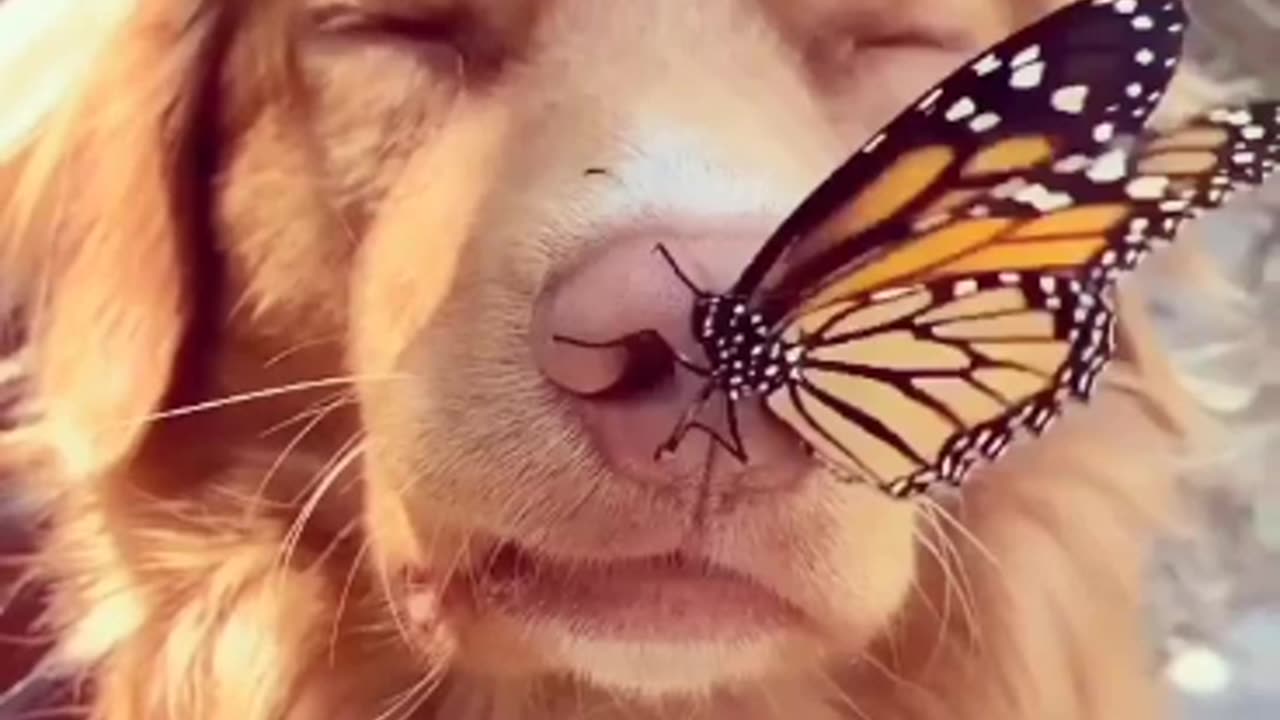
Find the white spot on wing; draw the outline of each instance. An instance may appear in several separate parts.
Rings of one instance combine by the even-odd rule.
[[[1076,153],[1068,156],[1060,160],[1053,165],[1054,171],[1063,174],[1074,174],[1089,168],[1094,161],[1090,156]]]
[[[1122,148],[1116,148],[1105,153],[1094,161],[1087,173],[1089,179],[1099,183],[1113,182],[1124,177],[1128,169],[1128,153]]]
[[[871,140],[867,142],[863,149],[863,153],[868,153],[873,151],[883,143],[886,138],[886,134],[882,132],[874,136]]]
[[[1030,89],[1038,87],[1042,81],[1045,68],[1044,62],[1035,62],[1030,64],[1020,67],[1012,74],[1010,81],[1011,87],[1018,89]]]
[[[985,76],[999,69],[1003,65],[1002,61],[993,54],[987,54],[972,66],[973,70],[980,76]]]
[[[999,116],[991,112],[985,112],[973,119],[970,123],[970,128],[976,132],[984,132],[997,126],[1001,121]]]
[[[998,199],[1006,199],[1011,198],[1015,195],[1027,185],[1026,179],[1019,177],[1013,177],[994,187],[991,192],[992,196]]]
[[[961,120],[970,116],[977,111],[977,107],[971,98],[966,96],[959,99],[951,105],[947,111],[945,116],[948,121],[955,122]]]
[[[1070,207],[1073,202],[1072,197],[1066,193],[1053,191],[1041,184],[1033,184],[1020,191],[1014,196],[1014,200],[1030,206],[1041,212],[1050,212]]]
[[[1031,45],[1024,49],[1014,56],[1011,63],[1012,67],[1018,68],[1033,62],[1040,58],[1040,45]]]
[[[921,100],[917,107],[919,110],[926,111],[931,110],[943,94],[943,90],[940,88],[935,88]]]
[[[1084,111],[1089,89],[1083,85],[1074,85],[1061,88],[1054,92],[1051,101],[1053,107],[1061,112],[1072,114],[1079,114]]]
[[[1126,187],[1126,193],[1131,199],[1144,200],[1158,199],[1163,196],[1170,182],[1170,178],[1163,176],[1146,176],[1133,179]]]

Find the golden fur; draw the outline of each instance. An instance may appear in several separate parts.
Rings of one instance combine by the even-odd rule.
[[[60,640],[51,670],[87,676],[95,715],[108,720],[421,717],[475,720],[680,717],[765,719],[1037,720],[1160,717],[1161,700],[1143,635],[1141,573],[1150,537],[1169,509],[1181,406],[1137,312],[1128,313],[1123,355],[1095,406],[1074,411],[1041,442],[1019,448],[952,505],[913,507],[821,480],[743,507],[716,530],[725,557],[757,557],[762,581],[813,611],[827,633],[740,646],[595,643],[563,646],[442,598],[424,611],[438,621],[404,628],[401,573],[407,565],[465,572],[479,537],[505,536],[571,556],[611,543],[661,546],[674,501],[616,481],[528,358],[528,312],[538,292],[584,255],[599,228],[649,212],[747,213],[775,223],[843,154],[954,63],[1045,8],[1011,0],[727,0],[616,2],[593,0],[383,0],[354,3],[443,18],[454,47],[310,28],[300,0],[139,0],[79,90],[0,175],[5,299],[19,312],[31,342],[9,360],[26,378],[0,453],[24,492],[52,520],[36,570],[55,584],[48,620]],[[583,179],[584,166],[607,166],[616,182]],[[867,43],[851,47],[843,32],[866,32]]]

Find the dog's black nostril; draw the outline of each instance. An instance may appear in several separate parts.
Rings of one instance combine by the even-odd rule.
[[[620,400],[650,391],[672,377],[678,363],[673,350],[656,331],[643,331],[606,344],[624,350],[625,358],[621,372],[613,383],[603,389],[590,393],[584,393],[583,396],[601,400]]]
[[[613,387],[613,392],[624,395],[649,391],[671,378],[676,369],[676,357],[670,345],[656,332],[645,332],[636,335],[626,344],[627,358],[623,373]]]

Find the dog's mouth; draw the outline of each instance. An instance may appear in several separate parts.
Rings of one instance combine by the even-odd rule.
[[[617,559],[555,558],[504,540],[467,572],[456,573],[451,585],[464,584],[466,592],[452,586],[448,594],[469,597],[470,610],[480,616],[498,615],[530,629],[566,633],[574,638],[629,642],[727,642],[748,640],[796,629],[804,625],[804,614],[780,595],[746,575],[704,559],[680,552],[644,557]]]

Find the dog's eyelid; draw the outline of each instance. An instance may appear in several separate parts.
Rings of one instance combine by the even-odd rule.
[[[954,53],[968,50],[973,44],[959,33],[946,34],[941,31],[923,27],[898,25],[894,27],[863,27],[830,31],[818,42],[811,46],[809,56],[814,68],[820,70],[825,77],[845,78],[851,70],[886,53],[893,57],[906,52]]]
[[[935,48],[943,50],[968,50],[976,46],[972,29],[957,21],[947,18],[896,16],[888,17],[879,16],[871,20],[863,19],[858,23],[837,28],[836,32],[845,40],[856,47],[887,48],[916,47]]]
[[[862,47],[908,47],[931,46],[944,46],[945,44],[938,35],[919,29],[907,28],[880,34],[858,37],[853,42]]]
[[[938,27],[917,27],[887,28],[876,33],[861,36],[856,41],[861,47],[886,48],[935,48],[941,50],[962,50],[966,51],[975,46],[970,34],[960,30]]]
[[[348,0],[319,5],[308,10],[308,17],[311,27],[321,32],[343,34],[380,35],[409,39],[450,41],[460,37],[471,23],[465,13],[453,10],[431,14],[404,14],[364,8]]]

